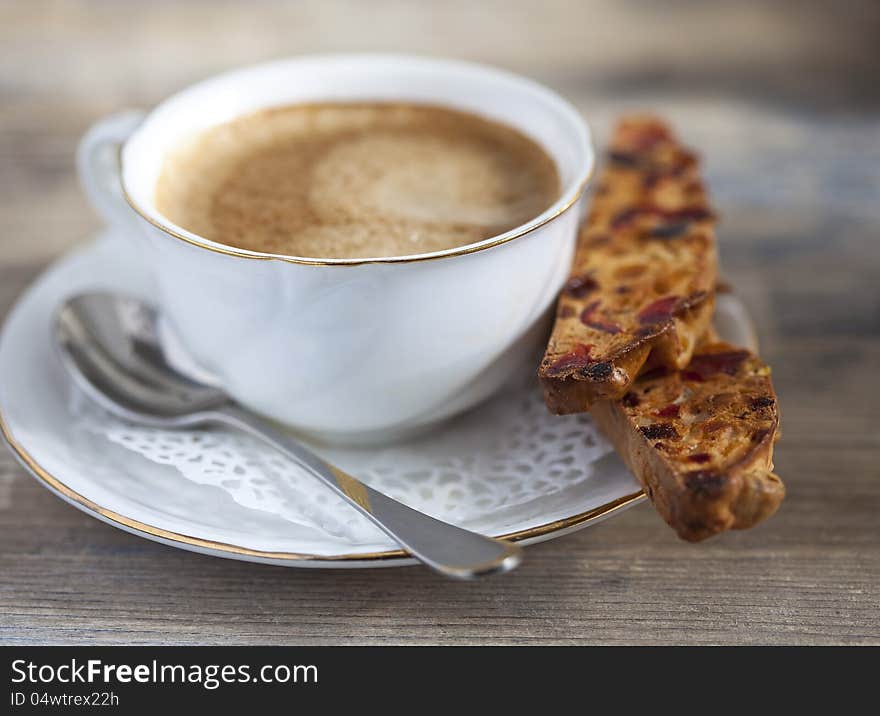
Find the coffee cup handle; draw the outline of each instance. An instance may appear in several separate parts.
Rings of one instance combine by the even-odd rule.
[[[131,110],[118,113],[100,120],[89,129],[80,141],[77,152],[77,169],[80,181],[91,203],[97,212],[109,225],[120,227],[132,224],[132,212],[122,192],[120,157],[119,151],[122,145],[144,120],[144,112]]]

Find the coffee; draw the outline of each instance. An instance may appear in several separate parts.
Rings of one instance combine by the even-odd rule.
[[[219,243],[250,250],[307,257],[358,258],[426,253],[472,243],[504,232],[539,215],[559,197],[559,178],[554,162],[538,144],[512,127],[469,113],[439,106],[379,102],[306,104],[267,109],[212,128],[175,147],[165,159],[156,190],[156,205],[162,214],[181,227]]]

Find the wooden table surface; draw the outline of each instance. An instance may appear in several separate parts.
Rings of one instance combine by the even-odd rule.
[[[663,111],[704,155],[714,200],[724,219],[720,236],[725,275],[739,287],[756,320],[764,356],[772,365],[783,412],[783,438],[777,449],[777,472],[785,479],[789,494],[778,516],[756,529],[693,545],[679,541],[647,503],[572,536],[529,548],[525,564],[515,573],[475,583],[449,583],[419,568],[370,571],[299,571],[199,556],[145,541],[93,520],[45,491],[2,449],[0,458],[0,643],[9,644],[65,643],[306,644],[880,644],[880,94],[877,3],[683,3],[649,2],[543,3],[173,2],[0,2],[0,317],[47,264],[99,227],[78,186],[72,160],[77,139],[92,121],[123,106],[150,106],[173,90],[220,70],[268,58],[316,51],[383,50],[449,55],[492,63],[531,75],[573,99],[603,138],[615,113],[637,106]]]

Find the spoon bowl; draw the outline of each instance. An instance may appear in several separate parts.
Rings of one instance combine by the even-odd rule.
[[[188,425],[205,421],[202,412],[220,407],[229,402],[228,396],[217,388],[199,383],[180,373],[169,364],[159,342],[158,331],[158,313],[154,308],[134,298],[103,293],[91,293],[77,296],[66,302],[55,316],[55,341],[62,361],[80,388],[91,398],[110,411],[134,422],[170,427],[182,420]]]

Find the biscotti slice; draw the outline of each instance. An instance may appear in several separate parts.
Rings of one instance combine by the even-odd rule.
[[[680,145],[663,122],[650,116],[624,119],[614,132],[607,164],[595,192],[590,215],[579,236],[572,274],[560,295],[554,328],[539,372],[549,410],[558,414],[586,411],[596,400],[620,398],[646,363],[679,369],[688,363],[697,338],[710,324],[717,271],[713,213],[709,208],[694,155]]]
[[[681,370],[656,369],[639,377],[621,400],[597,402],[590,410],[597,424],[639,480],[663,519],[685,540],[696,542],[728,529],[747,529],[774,513],[786,493],[782,482],[773,472],[773,447],[778,435],[779,415],[768,366],[748,350],[719,342],[699,347],[687,367]]]

